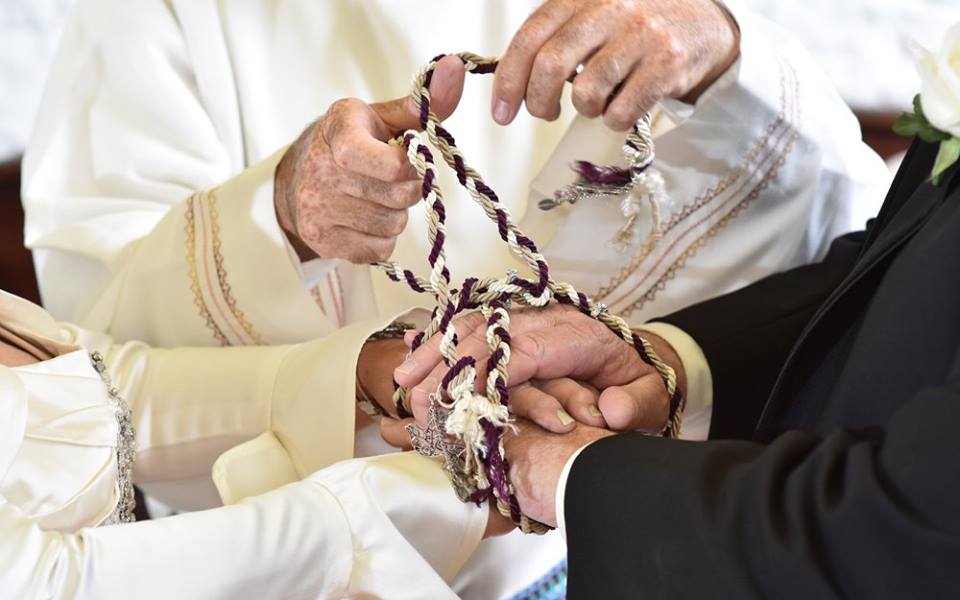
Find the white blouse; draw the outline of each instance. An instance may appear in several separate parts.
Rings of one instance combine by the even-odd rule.
[[[152,350],[141,344],[105,347],[107,337],[58,325],[39,307],[0,291],[0,318],[30,336],[29,324],[42,326],[33,336],[61,344],[66,351],[50,360],[16,368],[0,367],[0,598],[339,598],[360,596],[378,598],[456,598],[447,585],[478,545],[486,525],[487,511],[458,501],[438,464],[412,453],[340,462],[299,481],[224,507],[146,522],[98,527],[117,507],[116,418],[113,406],[87,352],[75,342],[86,339],[106,354],[112,377],[131,403],[137,435],[136,482],[174,481],[210,471],[212,461],[224,448],[267,429],[270,407],[284,404],[281,396],[268,391],[286,375],[282,355],[310,354],[308,347]],[[316,424],[316,435],[325,435],[321,413],[301,415]],[[301,392],[317,398],[323,389],[309,386]]]

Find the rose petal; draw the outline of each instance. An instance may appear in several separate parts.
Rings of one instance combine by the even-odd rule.
[[[917,68],[922,83],[921,102],[926,119],[936,128],[955,136],[960,136],[960,74],[953,69],[953,61],[947,59],[946,53],[940,57],[936,57],[928,50],[915,43],[913,47],[917,60]],[[960,24],[951,28],[944,43],[944,50],[949,51],[955,48],[960,52]]]

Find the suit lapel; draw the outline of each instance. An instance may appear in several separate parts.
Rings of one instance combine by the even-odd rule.
[[[872,223],[867,239],[864,245],[864,251],[871,246],[880,233],[910,198],[912,194],[924,181],[928,177],[937,152],[936,147],[916,139],[908,150],[894,179],[877,216]]]
[[[924,183],[917,189],[892,217],[887,226],[878,231],[872,242],[866,247],[849,275],[825,303],[823,309],[828,309],[832,302],[841,297],[851,287],[888,255],[899,247],[915,233],[924,223],[933,209],[939,205],[944,196],[944,189]]]
[[[818,310],[800,336],[785,363],[758,424],[758,431],[769,430],[784,408],[796,394],[807,376],[817,365],[802,359],[815,344],[818,327],[838,302],[853,292],[866,275],[883,264],[887,258],[905,243],[921,228],[935,208],[939,206],[953,181],[945,182],[938,187],[924,182],[930,172],[936,151],[933,145],[915,143],[894,182],[859,259],[849,274]]]

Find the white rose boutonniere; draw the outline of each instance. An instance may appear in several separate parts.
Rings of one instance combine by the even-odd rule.
[[[960,22],[949,28],[938,56],[916,44],[917,66],[922,82],[922,91],[914,98],[914,112],[903,114],[895,123],[894,132],[909,137],[917,136],[929,143],[940,143],[940,148],[931,177],[933,184],[939,184],[944,172],[960,159]]]

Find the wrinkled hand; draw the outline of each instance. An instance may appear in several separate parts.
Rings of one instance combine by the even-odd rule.
[[[358,264],[388,259],[407,222],[407,209],[419,201],[421,184],[416,172],[409,164],[404,149],[386,143],[405,130],[419,128],[419,120],[412,98],[407,97],[383,103],[368,104],[356,99],[343,99],[332,104],[325,115],[306,129],[287,151],[276,169],[274,199],[279,224],[303,261],[315,257],[342,258]],[[459,59],[451,55],[437,65],[430,87],[433,109],[441,119],[453,113],[463,91],[464,71]]]
[[[563,433],[575,430],[575,423],[562,413],[585,425],[621,430],[661,431],[669,414],[669,398],[662,380],[654,369],[642,361],[638,353],[601,323],[568,306],[551,305],[545,309],[524,309],[511,312],[511,359],[508,366],[508,384],[511,388],[510,407],[514,415],[529,419],[549,431]],[[437,390],[447,369],[439,353],[440,336],[435,336],[414,352],[393,374],[397,382],[410,390],[411,409],[419,423],[425,424],[430,394]],[[456,319],[453,324],[459,340],[458,353],[477,358],[477,387],[482,394],[486,378],[486,359],[490,355],[486,340],[486,322],[478,312]],[[681,393],[685,392],[685,378],[681,363],[670,345],[659,337],[644,333],[661,357],[676,369]],[[536,380],[542,382],[535,385],[523,385]]]
[[[732,18],[712,0],[547,0],[527,20],[513,38],[496,71],[492,107],[494,119],[501,124],[511,123],[524,100],[531,115],[548,120],[555,120],[560,115],[560,99],[563,85],[582,63],[584,69],[573,79],[572,100],[577,111],[590,119],[603,115],[606,126],[624,131],[665,96],[692,101],[731,66],[739,54],[739,30]]]
[[[527,421],[520,420],[516,423],[517,431],[508,431],[504,437],[505,457],[510,464],[509,477],[522,512],[529,517],[552,526],[557,526],[555,503],[560,474],[571,456],[579,449],[597,440],[615,434],[608,430],[579,425],[571,432],[566,434],[551,433]]]

